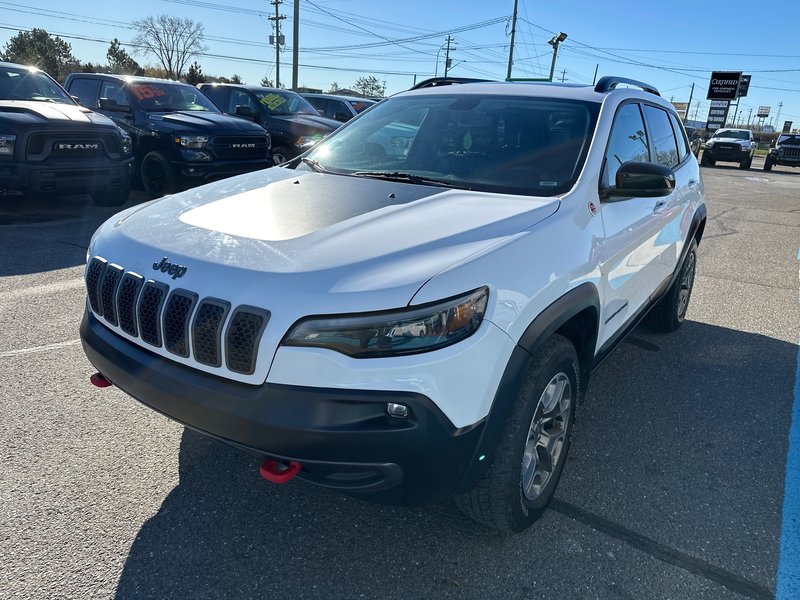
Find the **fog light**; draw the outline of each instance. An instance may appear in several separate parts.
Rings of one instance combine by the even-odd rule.
[[[395,403],[387,403],[387,412],[390,416],[398,418],[407,418],[410,412],[409,409],[406,405]]]

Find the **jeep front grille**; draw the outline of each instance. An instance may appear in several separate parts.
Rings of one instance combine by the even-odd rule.
[[[790,157],[795,158],[800,157],[800,147],[781,147],[781,155],[785,157]]]
[[[164,349],[169,353],[182,358],[192,358],[199,363],[214,367],[225,367],[232,372],[248,375],[255,371],[260,341],[270,317],[269,311],[249,306],[238,306],[232,310],[229,302],[214,298],[199,298],[196,293],[182,289],[170,289],[168,285],[152,280],[146,280],[139,274],[129,271],[100,257],[93,257],[86,270],[86,283],[89,305],[94,314],[110,325],[150,346]]]

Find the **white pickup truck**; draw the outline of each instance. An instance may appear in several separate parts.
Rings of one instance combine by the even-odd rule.
[[[288,165],[224,180],[123,211],[100,227],[90,242],[86,271],[87,305],[81,328],[84,351],[97,370],[95,384],[116,386],[144,404],[192,428],[262,457],[261,475],[278,483],[297,477],[378,502],[413,503],[448,496],[479,522],[502,530],[519,531],[529,526],[546,508],[565,465],[575,413],[593,370],[645,316],[654,328],[671,332],[683,322],[693,285],[697,250],[706,223],[703,182],[679,118],[651,85],[608,76],[593,86],[431,80],[373,106]]]

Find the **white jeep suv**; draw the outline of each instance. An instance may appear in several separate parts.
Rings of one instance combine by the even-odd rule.
[[[80,332],[87,357],[96,366],[95,385],[114,385],[150,407],[201,432],[263,457],[261,475],[278,483],[297,477],[379,502],[410,503],[448,496],[476,520],[503,530],[522,531],[544,511],[564,468],[574,416],[593,370],[644,316],[660,331],[674,331],[684,319],[693,284],[697,249],[706,219],[700,171],[675,110],[650,85],[608,76],[592,87],[550,84],[430,81],[375,105],[289,165],[235,177],[122,211],[99,228],[90,243],[86,273],[88,300]],[[643,89],[616,88],[620,82]]]

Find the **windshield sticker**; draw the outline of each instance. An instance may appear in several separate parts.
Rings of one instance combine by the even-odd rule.
[[[464,136],[462,142],[462,146],[464,150],[469,150],[472,148],[473,142],[471,134],[472,133],[468,130]]]
[[[558,182],[556,181],[540,181],[539,184],[540,187],[554,187],[558,186]]]
[[[271,110],[274,110],[282,104],[286,103],[286,99],[277,94],[271,93],[264,96],[260,99],[260,102],[265,105]]]
[[[145,100],[165,96],[166,92],[164,88],[148,84],[139,84],[132,86],[132,88],[134,93],[139,100]]]

